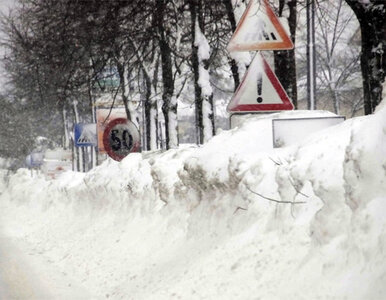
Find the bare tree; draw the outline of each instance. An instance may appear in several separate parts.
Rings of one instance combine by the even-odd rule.
[[[192,65],[194,74],[195,92],[196,125],[197,127],[197,143],[202,144],[206,142],[215,134],[213,98],[213,92],[209,80],[209,60],[210,56],[208,43],[203,32],[205,27],[204,22],[204,18],[203,4],[201,0],[192,0],[189,2],[191,17],[192,51]]]
[[[161,57],[161,64],[163,88],[162,101],[163,99],[162,109],[165,121],[166,145],[167,149],[178,147],[178,132],[177,109],[177,100],[174,94],[173,66],[172,63],[172,51],[169,42],[168,32],[166,28],[167,18],[168,0],[156,0],[156,17],[157,35]]]
[[[351,115],[355,113],[361,106],[357,104],[359,100],[363,104],[363,99],[360,95],[361,93],[355,85],[355,83],[360,76],[360,70],[358,65],[359,59],[359,48],[355,44],[349,43],[353,35],[353,31],[356,21],[353,13],[349,8],[345,8],[346,3],[342,0],[320,2],[317,7],[316,16],[317,21],[316,40],[316,47],[318,67],[318,71],[317,75],[319,87],[319,91],[326,91],[327,98],[332,100],[334,112],[341,115],[342,104],[346,107],[352,110]],[[322,98],[324,93],[319,93]],[[357,96],[352,96],[354,92]]]

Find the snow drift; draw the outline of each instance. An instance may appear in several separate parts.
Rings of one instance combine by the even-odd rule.
[[[68,172],[55,180],[47,180],[41,176],[31,176],[27,170],[21,170],[0,182],[1,229],[4,235],[22,244],[32,259],[39,257],[88,292],[89,298],[138,299],[380,299],[386,295],[386,118],[386,105],[382,105],[374,115],[352,119],[317,133],[290,147],[273,149],[269,128],[272,117],[284,118],[301,112],[287,112],[248,120],[239,128],[222,132],[201,148],[187,147],[162,153],[154,152],[130,155],[120,163],[110,160],[86,174]],[[307,116],[321,113],[302,112]]]

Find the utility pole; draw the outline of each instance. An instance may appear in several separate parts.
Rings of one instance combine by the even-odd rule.
[[[316,85],[316,71],[315,48],[315,0],[307,0],[307,92],[308,110],[316,110],[316,101],[315,97]]]

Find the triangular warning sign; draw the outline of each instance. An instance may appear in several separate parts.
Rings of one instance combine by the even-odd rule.
[[[267,50],[272,50],[293,49],[294,46],[287,33],[274,13],[267,0],[250,0],[250,1],[227,47],[228,51],[244,51]]]
[[[276,76],[273,72],[264,58],[259,52],[257,52],[250,65],[240,84],[230,102],[227,108],[227,112],[242,112],[265,111],[293,110],[294,107]]]

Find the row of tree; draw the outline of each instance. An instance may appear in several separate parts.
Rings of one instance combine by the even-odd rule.
[[[167,148],[178,147],[178,136],[177,105],[179,101],[194,102],[197,144],[201,144],[209,140],[215,133],[215,112],[214,95],[216,91],[230,98],[232,92],[238,85],[248,65],[248,59],[239,55],[230,55],[224,50],[246,5],[245,0],[114,0],[109,1],[91,0],[19,0],[15,9],[3,18],[1,26],[5,36],[1,42],[7,49],[3,63],[9,77],[12,96],[1,102],[24,111],[28,107],[34,107],[28,119],[33,118],[32,113],[41,115],[36,120],[42,130],[40,135],[47,135],[48,124],[61,119],[64,127],[68,127],[68,115],[72,115],[74,122],[91,121],[95,99],[106,93],[121,99],[129,119],[137,124],[139,118],[137,102],[141,100],[143,111],[143,131],[146,136],[146,150],[157,149],[158,116],[164,121]],[[337,59],[338,44],[348,20],[341,15],[343,0],[338,0],[338,5],[333,1],[319,1],[318,12],[321,38],[325,41],[318,56],[322,72],[318,73],[323,92],[328,92],[334,99],[335,111],[339,113],[343,91],[357,66],[358,51],[348,58],[342,55]],[[365,113],[371,113],[380,101],[381,83],[384,79],[384,27],[385,5],[376,0],[365,1],[346,0],[356,14],[361,25],[362,37],[362,49],[361,60],[365,90]],[[295,54],[295,50],[275,52],[275,71],[293,102],[297,106],[298,88]],[[287,18],[292,40],[295,41],[299,13],[310,1],[290,0],[271,1],[279,16]],[[353,114],[361,107],[363,101],[353,101]],[[117,84],[109,86],[105,83],[117,77]],[[345,70],[336,78],[336,72],[343,64]],[[298,68],[298,76],[302,77],[305,72]],[[327,31],[333,29],[333,36]],[[298,56],[303,54],[299,49]],[[157,114],[160,108],[162,115]]]
[[[135,95],[143,93],[145,117],[145,129],[148,149],[154,149],[156,145],[155,134],[158,112],[158,104],[162,102],[162,109],[165,128],[167,149],[178,146],[177,129],[177,101],[187,81],[193,81],[195,88],[196,117],[199,136],[198,142],[202,143],[210,138],[214,132],[213,94],[210,88],[208,68],[223,63],[225,56],[223,52],[229,30],[227,22],[222,20],[226,11],[222,1],[205,2],[201,0],[179,1],[159,0],[153,1],[107,1],[91,0],[87,1],[21,0],[17,9],[2,21],[3,30],[7,36],[3,43],[9,50],[4,62],[16,94],[20,98],[29,101],[54,104],[65,114],[71,106],[74,110],[86,103],[91,106],[95,98],[106,91],[103,84],[105,80],[106,69],[115,69],[120,82],[113,92],[122,99],[128,118],[137,123],[137,112],[132,104]],[[208,41],[203,33],[207,28],[211,29],[212,35]],[[78,112],[74,111],[75,122],[78,122]],[[210,51],[211,46],[217,50]]]

